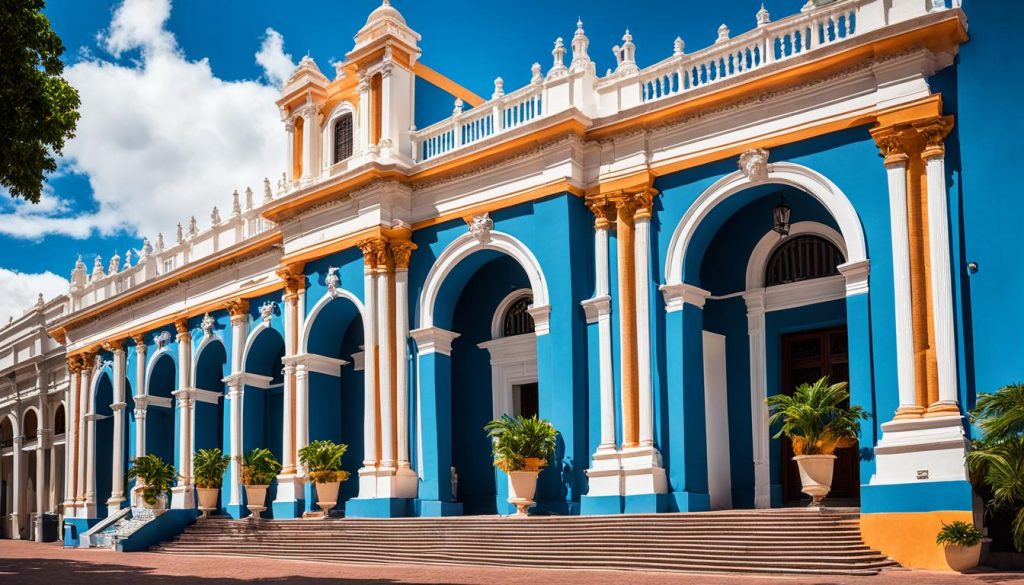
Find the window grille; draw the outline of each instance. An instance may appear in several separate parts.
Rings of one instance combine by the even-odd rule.
[[[833,244],[824,238],[814,235],[802,235],[789,238],[774,251],[768,261],[765,278],[767,286],[777,285],[840,274],[837,267],[845,261],[841,251]]]
[[[533,301],[532,296],[525,296],[514,301],[506,311],[503,320],[502,332],[504,337],[533,333],[535,330],[534,321],[528,310]]]
[[[334,150],[333,163],[336,164],[352,156],[353,152],[353,118],[351,113],[346,113],[339,117],[334,126]]]

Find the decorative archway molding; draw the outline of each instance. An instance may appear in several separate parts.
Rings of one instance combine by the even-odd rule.
[[[683,284],[683,266],[690,241],[703,221],[715,207],[733,195],[750,187],[772,183],[794,187],[810,195],[823,205],[836,221],[845,246],[847,265],[853,265],[867,260],[866,244],[862,225],[852,204],[843,192],[827,178],[810,168],[795,163],[780,162],[768,164],[765,177],[759,181],[759,175],[750,175],[740,170],[723,177],[702,193],[688,209],[674,231],[669,245],[664,274],[666,285]]]
[[[533,293],[530,288],[520,288],[511,292],[500,301],[493,315],[490,328],[491,334],[491,339],[494,340],[503,337],[503,322],[505,314],[512,305],[519,300],[525,297],[531,297]]]
[[[343,100],[334,107],[322,127],[321,136],[322,167],[325,170],[352,158],[337,162],[333,161],[334,147],[334,125],[342,115],[348,114],[352,115],[352,130],[353,154],[360,152],[362,140],[360,135],[359,118],[355,106],[347,100]]]
[[[782,243],[791,238],[803,235],[814,235],[823,238],[838,248],[845,259],[848,254],[845,241],[840,233],[833,228],[823,223],[811,221],[802,221],[791,224],[788,236],[782,237],[776,232],[769,230],[754,247],[747,264],[745,287],[747,291],[765,287],[765,275],[768,262],[774,252]]]
[[[548,328],[550,308],[547,281],[536,258],[526,245],[511,235],[497,231],[488,231],[485,237],[472,231],[457,238],[446,247],[438,257],[427,276],[421,294],[419,304],[419,330],[433,329],[435,304],[441,289],[447,277],[461,261],[473,253],[483,250],[493,250],[510,256],[517,261],[527,274],[533,295],[533,304],[529,311],[534,320],[536,336],[548,334]]]
[[[363,328],[367,322],[366,311],[364,304],[352,292],[336,286],[324,294],[316,303],[305,318],[299,344],[299,353],[304,354],[308,353],[308,346],[309,338],[316,320],[320,313],[331,302],[338,299],[345,299],[352,302],[357,309]]]

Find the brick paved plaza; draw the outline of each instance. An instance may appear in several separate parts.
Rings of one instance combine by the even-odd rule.
[[[93,550],[64,549],[56,545],[17,541],[0,541],[0,585],[45,585],[49,584],[102,585],[129,583],[136,585],[200,585],[257,583],[261,585],[325,585],[329,584],[360,585],[386,584],[535,585],[605,584],[656,585],[675,583],[696,583],[714,585],[750,584],[877,585],[893,583],[898,585],[929,584],[1007,585],[1024,582],[1024,573],[980,572],[969,575],[903,570],[891,570],[874,577],[773,577],[610,572],[582,572],[465,567],[389,565],[385,566],[347,565],[248,558],[216,557],[186,557],[144,553],[127,554]]]

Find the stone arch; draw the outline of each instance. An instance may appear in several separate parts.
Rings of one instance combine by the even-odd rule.
[[[355,295],[349,291],[341,288],[336,288],[333,293],[328,291],[314,306],[306,316],[300,339],[299,351],[302,353],[309,353],[309,346],[310,336],[316,326],[317,317],[334,301],[343,299],[351,302],[355,307],[361,323],[367,323],[365,307],[361,301]]]
[[[768,231],[756,244],[749,258],[746,271],[745,288],[750,290],[764,287],[767,264],[772,254],[784,240],[780,238],[776,232]],[[819,222],[811,221],[802,221],[791,225],[789,237],[804,235],[813,235],[820,236],[834,245],[843,253],[844,259],[849,255],[844,237],[838,231],[829,226]]]

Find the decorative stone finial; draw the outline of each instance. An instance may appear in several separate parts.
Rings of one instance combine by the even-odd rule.
[[[184,234],[182,224],[178,221],[176,228],[176,240],[180,245],[184,240]]]
[[[211,317],[209,313],[206,313],[201,321],[200,326],[203,332],[205,337],[211,337],[215,323],[215,319]]]
[[[463,100],[460,98],[456,98],[454,102],[453,115],[458,115],[462,113],[464,104]]]
[[[45,304],[44,296],[42,292],[38,293],[37,300],[35,305],[37,309],[42,309]]]
[[[101,256],[97,255],[94,259],[94,263],[92,273],[92,279],[102,278],[104,276],[102,260]]]
[[[730,30],[727,25],[723,23],[718,29],[718,36],[715,42],[718,43],[726,41],[730,38]]]
[[[751,181],[756,182],[767,180],[769,174],[768,163],[769,154],[768,150],[761,148],[748,150],[740,155],[738,162],[738,167]]]
[[[245,200],[246,210],[251,210],[254,206],[254,201],[253,192],[251,188],[247,187],[245,191]]]
[[[195,237],[198,233],[198,224],[197,220],[194,215],[190,217],[189,224],[188,233],[190,237]]]
[[[500,76],[494,79],[494,91],[492,94],[492,99],[498,99],[504,95],[503,85],[504,85],[503,79]]]
[[[617,66],[615,72],[621,75],[640,72],[635,60],[636,46],[633,42],[633,38],[628,28],[622,38],[623,43],[621,47],[617,46],[612,50],[616,55]]]
[[[677,37],[674,42],[674,47],[673,56],[680,56],[684,54],[685,43],[681,37]]]
[[[140,256],[141,259],[144,259],[153,253],[153,247],[148,238],[144,238],[142,244]],[[161,235],[158,237],[162,237],[162,233]]]
[[[767,25],[770,21],[770,15],[768,11],[765,7],[763,2],[760,9],[756,15],[757,26],[759,27]]]
[[[535,62],[531,67],[531,84],[539,84],[543,81],[543,77],[541,72],[542,68],[540,63]]]
[[[552,49],[553,64],[547,75],[548,80],[564,75],[568,70],[564,63],[564,58],[566,51],[562,37],[558,37],[555,41],[553,51]]]
[[[480,215],[473,216],[468,223],[469,231],[481,244],[485,244],[489,242],[491,238],[491,232],[494,226],[493,220],[489,217],[489,213],[486,212]]]
[[[133,255],[132,249],[128,249],[125,256],[123,268],[125,270],[131,268],[131,264]]]
[[[108,265],[108,274],[112,275],[118,273],[120,269],[121,258],[116,249],[114,254],[111,258]]]
[[[591,66],[591,60],[588,54],[589,40],[584,31],[582,20],[578,18],[577,27],[572,40],[572,60],[570,66],[570,70],[574,72],[588,70]]]
[[[270,183],[269,178],[265,177],[264,180],[264,192],[263,203],[267,203],[271,201],[273,197],[273,195]]]
[[[164,235],[162,233],[158,233],[156,241],[156,252],[162,252],[165,247]],[[151,246],[148,253],[152,253],[152,248]],[[146,243],[148,244],[148,240]]]
[[[211,226],[218,226],[221,222],[221,218],[219,210],[217,206],[214,206],[211,215]]]
[[[232,196],[232,215],[237,216],[241,214],[240,196],[238,190],[234,189]]]

